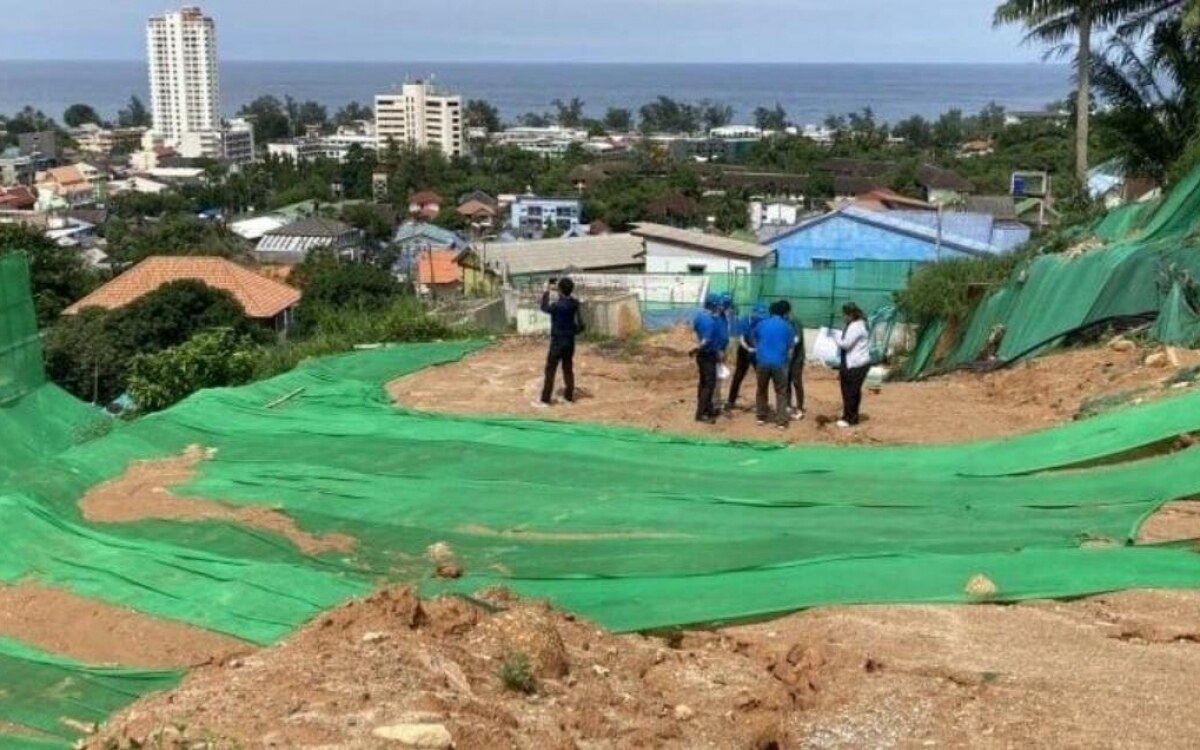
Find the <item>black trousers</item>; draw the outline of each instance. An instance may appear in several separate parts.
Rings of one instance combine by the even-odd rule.
[[[699,376],[697,401],[696,420],[716,416],[716,411],[713,403],[717,380],[717,368],[719,357],[718,352],[706,351],[701,350],[696,355]]]
[[[843,415],[842,419],[852,425],[857,425],[860,420],[860,410],[862,399],[862,390],[871,365],[865,365],[860,367],[850,368],[842,368],[839,372],[839,378],[843,402]]]
[[[756,369],[757,381],[756,407],[758,419],[762,421],[768,421],[771,417],[769,401],[769,391],[773,385],[776,401],[775,420],[777,424],[786,426],[789,421],[789,376],[786,368],[764,366],[760,364]]]
[[[733,409],[736,403],[744,380],[749,370],[755,367],[754,356],[742,346],[738,345],[734,370],[730,384],[726,405],[726,409]]]
[[[564,398],[568,401],[573,401],[575,397],[575,387],[573,365],[573,358],[575,350],[575,341],[573,337],[551,337],[545,368],[544,382],[541,401],[548,404],[552,402],[552,397],[557,369],[561,365],[564,383]]]
[[[804,373],[805,355],[803,346],[799,345],[794,349],[789,368],[789,396],[794,395],[794,401],[790,402],[793,407],[803,412],[805,408],[805,395],[803,377]]]

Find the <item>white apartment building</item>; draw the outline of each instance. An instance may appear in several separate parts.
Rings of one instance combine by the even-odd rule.
[[[196,7],[185,7],[178,11],[171,11],[150,18],[147,25],[147,41],[154,129],[169,143],[176,142],[183,134],[219,130],[221,126],[215,24]]]
[[[449,157],[463,155],[464,133],[462,97],[441,92],[428,83],[418,81],[402,85],[400,92],[378,95],[375,99],[375,114],[377,147],[382,154],[390,138],[400,145],[410,144],[426,148],[438,148]]]
[[[173,142],[179,156],[190,159],[205,158],[220,160],[236,165],[246,165],[255,162],[255,144],[252,124],[247,120],[238,118],[222,124],[215,130],[194,131],[182,134]]]

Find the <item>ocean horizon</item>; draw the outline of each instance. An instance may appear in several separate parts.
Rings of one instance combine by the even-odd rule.
[[[260,94],[319,101],[333,111],[352,100],[371,105],[374,97],[408,80],[427,79],[468,99],[487,99],[510,121],[526,112],[551,111],[553,99],[582,98],[588,116],[600,117],[609,106],[634,109],[662,95],[689,102],[707,99],[732,106],[736,122],[750,122],[755,107],[781,104],[795,123],[820,123],[826,116],[871,108],[879,120],[893,122],[917,114],[931,119],[955,107],[971,115],[993,101],[1011,110],[1039,110],[1070,95],[1070,68],[1048,63],[980,64],[894,63],[594,63],[312,62],[227,60],[219,64],[223,111],[229,116]],[[62,112],[73,103],[90,103],[104,117],[112,119],[133,94],[149,104],[146,64],[142,61],[0,61],[0,113],[11,114],[28,104],[61,121]]]

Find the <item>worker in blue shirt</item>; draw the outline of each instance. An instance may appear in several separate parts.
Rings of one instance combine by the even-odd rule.
[[[728,333],[724,328],[720,312],[720,301],[718,295],[711,294],[706,297],[704,309],[697,314],[693,322],[693,327],[697,340],[697,345],[691,352],[697,362],[699,378],[697,396],[696,421],[713,424],[716,420],[716,411],[713,403],[717,378],[717,368],[725,348],[728,344]]]
[[[757,392],[756,405],[759,425],[765,425],[771,418],[768,393],[770,387],[774,386],[776,401],[774,421],[781,430],[789,425],[789,368],[796,334],[788,318],[790,314],[790,303],[782,299],[769,307],[770,316],[755,327],[752,336],[756,361],[757,381]]]
[[[721,365],[727,360],[728,348],[736,333],[737,319],[733,294],[729,292],[718,293],[719,320],[721,327],[722,338],[718,366],[718,378],[714,389],[713,414],[720,414],[725,402],[722,396],[721,389],[722,384],[720,375]]]
[[[751,313],[738,318],[736,324],[736,334],[738,338],[735,366],[729,388],[728,398],[725,407],[726,413],[731,415],[736,406],[741,387],[748,372],[755,364],[753,351],[752,334],[755,327],[769,316],[767,305],[760,301],[754,307]]]

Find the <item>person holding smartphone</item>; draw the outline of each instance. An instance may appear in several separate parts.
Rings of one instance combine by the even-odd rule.
[[[547,408],[551,405],[556,374],[561,365],[564,384],[563,399],[568,402],[575,402],[575,384],[573,364],[576,338],[584,329],[580,305],[577,299],[573,297],[575,286],[571,279],[565,277],[561,279],[550,279],[541,299],[541,310],[551,317],[551,327],[549,348],[546,360],[543,387],[540,399],[532,403],[535,408]],[[558,293],[557,299],[551,302],[551,294],[556,289]]]

